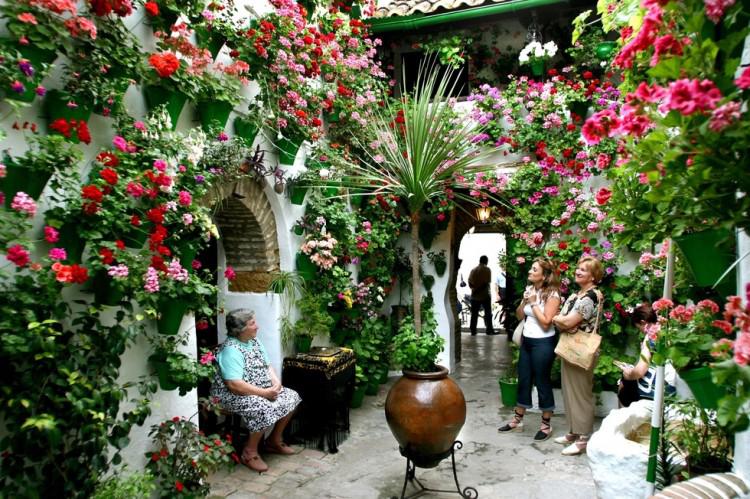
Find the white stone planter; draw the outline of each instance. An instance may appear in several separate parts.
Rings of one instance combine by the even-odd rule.
[[[626,408],[612,410],[602,422],[600,429],[592,435],[587,447],[589,462],[599,498],[642,499],[644,495],[648,456],[648,445],[629,440],[627,436],[643,425],[650,423],[652,402],[648,400],[641,400]]]

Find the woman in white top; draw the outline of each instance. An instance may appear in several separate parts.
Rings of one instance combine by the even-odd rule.
[[[551,382],[551,370],[555,357],[556,338],[552,318],[559,312],[561,300],[558,290],[559,280],[555,265],[549,259],[539,258],[534,261],[528,274],[529,285],[524,293],[523,299],[516,311],[516,316],[520,319],[525,317],[525,321],[518,365],[518,398],[513,419],[498,429],[500,432],[523,431],[523,418],[527,409],[532,407],[531,393],[532,384],[536,386],[539,399],[539,406],[542,411],[542,420],[540,428],[534,437],[536,441],[546,440],[551,434],[551,419],[554,409],[554,398]]]

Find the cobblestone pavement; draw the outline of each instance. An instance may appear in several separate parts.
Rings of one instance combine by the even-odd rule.
[[[467,421],[459,437],[465,446],[456,452],[456,464],[461,487],[474,486],[482,499],[521,498],[587,499],[597,497],[586,456],[566,457],[560,454],[562,447],[551,440],[539,443],[532,441],[541,417],[538,412],[530,412],[525,419],[525,432],[498,434],[497,425],[511,417],[513,411],[500,405],[497,376],[508,362],[508,349],[505,335],[488,336],[480,334],[476,336],[463,335],[463,360],[452,376],[463,389],[467,403]],[[339,453],[330,454],[312,448],[301,449],[293,456],[263,455],[269,467],[269,472],[258,474],[239,464],[233,471],[216,473],[211,479],[213,498],[249,499],[264,498],[303,499],[320,498],[343,499],[384,499],[400,495],[406,464],[385,422],[384,405],[388,390],[398,377],[392,376],[375,397],[366,397],[362,408],[350,411],[351,433],[339,447]],[[432,469],[417,469],[417,476],[425,486],[435,489],[455,489],[449,459]],[[553,430],[556,436],[565,431],[564,415],[554,415]],[[452,497],[446,494],[428,493],[420,497]],[[416,490],[407,487],[407,494]]]

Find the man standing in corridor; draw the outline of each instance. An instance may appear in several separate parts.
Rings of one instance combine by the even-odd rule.
[[[478,315],[480,307],[484,309],[484,319],[487,336],[496,334],[493,329],[492,318],[490,284],[492,280],[491,275],[491,269],[487,266],[488,258],[484,255],[480,257],[478,266],[471,270],[468,281],[469,286],[471,290],[471,307],[470,330],[472,335],[476,335],[476,330]]]

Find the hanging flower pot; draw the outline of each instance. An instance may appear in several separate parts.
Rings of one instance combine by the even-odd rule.
[[[694,397],[704,409],[716,409],[718,406],[718,401],[727,393],[726,389],[715,384],[712,379],[710,367],[701,367],[679,372],[679,376],[688,384]]]
[[[543,60],[535,60],[530,63],[530,64],[532,75],[537,76],[542,76],[544,73],[545,68],[545,64]]]
[[[147,86],[143,88],[144,95],[148,109],[152,111],[158,106],[165,105],[172,122],[172,130],[175,130],[179,117],[188,97],[180,92],[172,91],[160,86]]]
[[[303,141],[301,138],[288,138],[284,137],[278,144],[279,150],[279,162],[282,164],[293,165],[294,161]]]
[[[331,111],[324,111],[324,112],[323,116],[326,122],[331,123],[336,123],[340,121],[340,119],[339,115],[340,111],[334,107]]]
[[[83,121],[88,121],[92,112],[91,108],[76,102],[72,102],[60,91],[53,89],[48,91],[45,97],[43,107],[46,116],[49,122],[62,118],[68,120],[73,119]]]
[[[307,187],[305,186],[291,184],[289,188],[289,192],[291,203],[297,205],[302,205],[307,191]]]
[[[599,42],[595,48],[595,53],[597,57],[601,60],[605,60],[609,59],[611,55],[614,51],[616,47],[616,42],[612,41],[603,41]]]
[[[449,218],[443,214],[443,218],[441,219],[437,217],[436,218],[436,227],[438,231],[443,231],[447,229],[448,227],[449,222]]]
[[[82,256],[86,243],[86,242],[80,235],[77,225],[71,222],[67,222],[58,229],[59,234],[59,238],[55,245],[64,248],[66,251],[66,260],[71,263],[82,263]]]
[[[210,102],[202,101],[197,103],[196,108],[203,130],[207,132],[213,127],[219,127],[223,130],[234,107],[234,104],[224,101],[214,101]]]
[[[294,343],[296,348],[299,353],[308,353],[310,350],[313,338],[310,336],[297,335],[294,339]]]
[[[57,57],[56,51],[40,49],[32,45],[19,45],[10,41],[5,41],[12,50],[17,50],[25,60],[26,58],[36,72],[42,69],[42,64],[51,64]],[[32,102],[37,97],[36,88],[36,82],[40,80],[36,77],[32,80],[24,82],[24,88],[23,92],[10,91],[5,93],[5,97],[9,99],[24,102]]]
[[[332,184],[328,184],[328,186],[323,189],[323,196],[326,198],[332,198],[338,196],[340,192],[338,185],[335,185],[338,183],[330,183]]]
[[[32,169],[18,165],[13,162],[12,158],[6,155],[3,161],[6,167],[6,176],[0,180],[2,191],[5,195],[5,207],[9,209],[17,192],[24,192],[35,200],[38,199],[51,176],[51,172]]]
[[[157,354],[153,354],[147,359],[156,372],[159,382],[160,389],[167,391],[175,390],[179,387],[172,379],[170,374],[169,365],[164,356]]]
[[[251,145],[254,141],[256,136],[259,130],[258,124],[250,120],[244,118],[238,117],[234,120],[233,124],[235,135],[241,137]]]
[[[732,233],[725,229],[710,229],[704,231],[688,234],[673,238],[684,256],[688,267],[693,275],[697,286],[713,286],[719,278],[734,263],[735,255]],[[733,294],[736,280],[735,270],[726,275],[717,287],[725,295]]]
[[[220,33],[215,30],[210,30],[202,26],[195,27],[195,33],[198,44],[200,47],[208,49],[214,60],[226,42],[226,38]]]
[[[311,261],[309,256],[301,252],[298,252],[295,261],[298,274],[305,280],[308,281],[313,280],[317,274],[317,266]]]
[[[160,298],[158,302],[158,307],[159,317],[157,320],[157,329],[160,334],[169,335],[176,335],[179,331],[182,320],[189,304],[184,300],[169,298]]]
[[[115,287],[112,277],[108,275],[107,270],[101,269],[94,274],[93,285],[94,300],[96,304],[101,305],[116,306],[122,301],[124,294],[123,292]]]
[[[587,113],[588,113],[589,103],[588,101],[577,101],[568,103],[568,108],[570,112],[575,114],[583,120],[585,120]]]
[[[419,227],[419,239],[422,245],[425,250],[429,250],[435,237],[437,234],[437,226],[434,220],[430,218],[425,218],[420,222]]]
[[[126,232],[122,234],[121,239],[128,248],[137,249],[142,248],[148,236],[148,232],[142,228],[133,226]]]
[[[191,270],[192,268],[192,262],[194,261],[197,254],[197,247],[188,240],[180,242],[177,246],[177,255],[179,258],[181,266],[186,269]]]
[[[437,274],[440,278],[443,276],[447,268],[447,262],[442,260],[440,260],[433,263]]]

